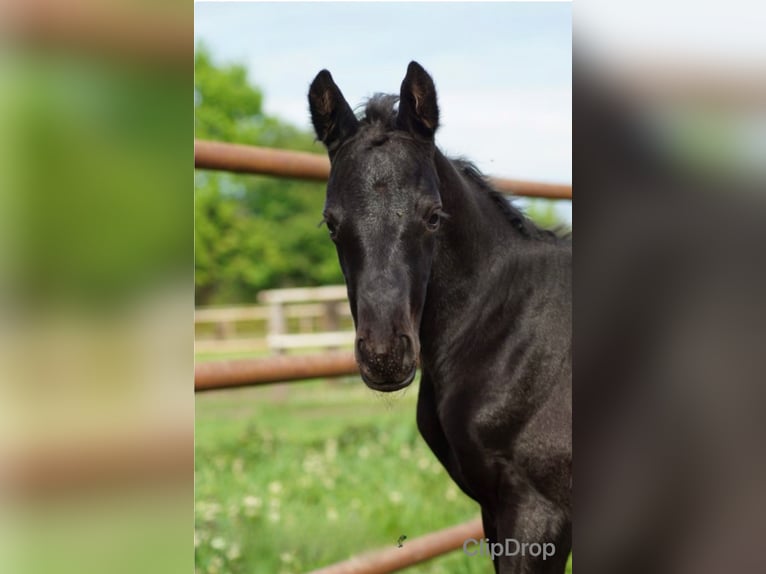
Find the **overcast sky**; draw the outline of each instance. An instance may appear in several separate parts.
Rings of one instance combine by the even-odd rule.
[[[217,62],[237,62],[246,65],[251,80],[264,90],[265,110],[304,128],[310,128],[306,95],[310,82],[320,69],[328,68],[353,108],[375,92],[397,92],[410,59],[420,62],[435,79],[441,114],[441,123],[436,142],[447,155],[465,156],[486,173],[494,176],[571,183],[571,3],[234,3],[204,2],[195,4],[195,41],[205,43]],[[561,214],[571,221],[571,207],[568,202],[560,206]]]

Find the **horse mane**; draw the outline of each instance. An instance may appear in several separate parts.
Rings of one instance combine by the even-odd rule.
[[[471,162],[463,158],[448,158],[460,173],[479,189],[486,193],[511,224],[524,237],[542,240],[565,241],[570,239],[571,231],[561,234],[556,231],[541,228],[531,220],[503,194],[494,189],[485,175]],[[363,104],[363,114],[358,118],[362,124],[382,128],[381,133],[371,141],[372,145],[380,145],[389,139],[384,131],[395,130],[396,126],[398,96],[392,94],[376,93]]]
[[[505,216],[508,221],[525,237],[542,240],[564,241],[570,239],[571,232],[560,233],[556,231],[542,228],[529,218],[505,195],[493,188],[486,176],[471,162],[463,158],[449,159],[460,173],[481,190],[485,192]]]

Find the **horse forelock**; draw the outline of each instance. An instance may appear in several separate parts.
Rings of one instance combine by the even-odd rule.
[[[399,100],[398,96],[391,94],[377,93],[367,100],[364,106],[364,112],[360,120],[363,124],[378,124],[389,130],[394,130],[396,127],[396,119],[398,111],[397,104]]]

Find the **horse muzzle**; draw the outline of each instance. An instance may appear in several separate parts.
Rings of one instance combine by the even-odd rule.
[[[355,354],[362,378],[366,385],[374,390],[385,392],[392,392],[408,386],[413,380],[416,374],[418,350],[415,338],[409,335],[401,335],[396,338],[382,343],[376,342],[370,337],[357,337]]]

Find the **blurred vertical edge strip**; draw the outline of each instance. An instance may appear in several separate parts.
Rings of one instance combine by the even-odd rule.
[[[694,51],[686,40],[713,7],[696,3],[685,6],[686,18],[674,19],[667,4],[621,5],[618,23],[602,16],[611,10],[604,3],[590,2],[575,18],[574,107],[576,211],[579,231],[575,259],[575,391],[576,509],[573,550],[579,567],[591,574],[622,572],[666,572],[695,573],[766,571],[766,558],[760,548],[766,524],[766,457],[763,446],[766,436],[764,368],[766,353],[766,268],[763,249],[766,243],[766,87],[763,81],[765,51],[746,51],[743,37],[710,38],[706,52],[718,41],[721,54],[739,48],[742,58],[720,60]],[[721,29],[744,31],[743,20],[763,16],[763,9],[750,11],[737,4],[719,6]],[[625,37],[643,38],[634,52],[605,27],[611,21]],[[670,45],[668,30],[676,31],[676,45]],[[666,43],[655,41],[660,27]],[[597,10],[594,21],[583,15]],[[655,27],[644,26],[654,16]]]
[[[0,5],[0,345],[0,551],[0,570],[7,572],[157,572],[193,572],[193,57],[193,4],[34,0],[4,2]]]

